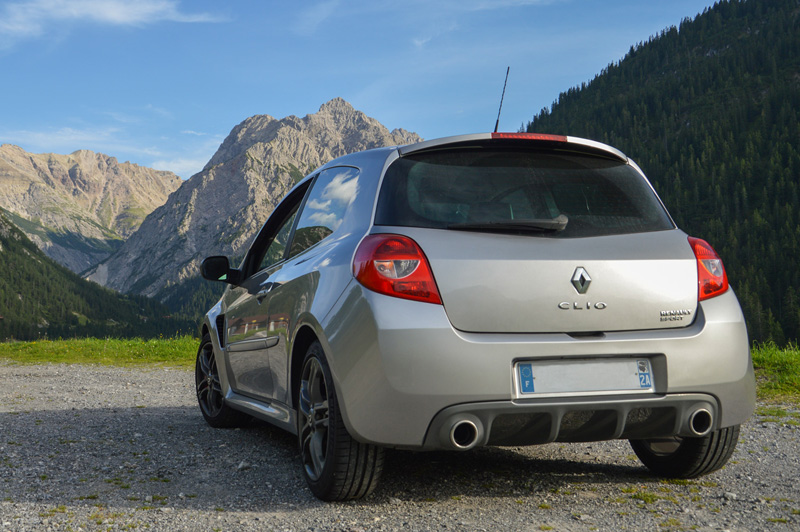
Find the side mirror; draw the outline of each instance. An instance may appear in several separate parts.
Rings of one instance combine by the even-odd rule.
[[[240,280],[241,274],[240,270],[230,268],[229,259],[224,256],[211,256],[203,260],[201,264],[201,273],[202,277],[208,280],[225,282],[231,284],[237,284]]]

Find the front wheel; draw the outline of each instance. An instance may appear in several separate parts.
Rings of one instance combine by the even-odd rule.
[[[197,355],[195,372],[196,394],[202,415],[210,426],[217,428],[230,428],[242,426],[250,419],[248,415],[232,409],[225,404],[216,360],[210,336],[206,333],[202,339]]]
[[[736,425],[718,430],[701,437],[675,437],[644,440],[629,440],[633,450],[645,466],[657,475],[670,478],[681,478],[685,479],[694,478],[713,472],[723,467],[731,457],[737,444],[741,426]]]
[[[381,447],[357,442],[349,434],[344,424],[336,395],[330,370],[319,342],[313,342],[309,348],[304,359],[297,399],[298,438],[304,477],[315,496],[326,501],[337,501],[362,498],[372,492],[376,486],[383,467],[384,451]]]

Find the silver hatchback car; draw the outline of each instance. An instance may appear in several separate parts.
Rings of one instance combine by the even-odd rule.
[[[202,276],[230,284],[219,301],[205,316],[196,367],[196,390],[202,414],[213,427],[233,427],[254,416],[298,434],[303,474],[315,496],[325,500],[357,499],[373,491],[382,470],[384,448],[465,451],[476,447],[628,439],[641,461],[657,475],[690,478],[720,469],[734,452],[740,426],[755,410],[755,382],[744,318],[720,259],[710,245],[679,230],[640,169],[620,151],[598,142],[566,136],[517,133],[495,133],[451,137],[399,147],[375,149],[336,158],[299,182],[273,211],[237,269],[224,257],[208,257],[202,264]]]

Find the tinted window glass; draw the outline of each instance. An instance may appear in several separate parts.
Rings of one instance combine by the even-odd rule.
[[[337,167],[322,171],[317,178],[303,208],[291,245],[290,256],[296,255],[336,232],[342,223],[348,208],[354,200],[358,191],[358,169],[350,167]]]
[[[275,237],[270,243],[267,249],[258,269],[259,271],[283,260],[285,254],[286,246],[294,220],[296,216],[297,211],[296,208],[282,224]]]
[[[380,194],[375,223],[379,225],[393,225],[438,228],[455,228],[460,225],[501,224],[511,225],[527,221],[544,222],[567,219],[566,225],[561,224],[560,230],[544,231],[540,235],[566,238],[673,229],[671,221],[649,186],[633,168],[618,161],[583,154],[476,148],[462,148],[415,154],[398,159],[388,168]]]

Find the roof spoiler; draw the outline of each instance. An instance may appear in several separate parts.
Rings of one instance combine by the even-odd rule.
[[[577,137],[536,133],[502,133],[482,133],[445,137],[421,142],[400,147],[398,151],[401,156],[432,149],[455,145],[466,145],[495,140],[508,140],[536,144],[566,144],[565,148],[596,153],[601,153],[628,163],[628,157],[620,151],[606,144],[591,140]]]

